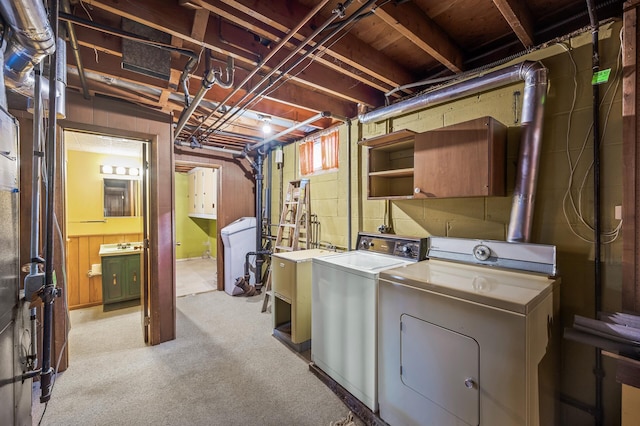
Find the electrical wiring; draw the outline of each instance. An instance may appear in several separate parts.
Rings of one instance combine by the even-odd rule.
[[[572,121],[577,95],[577,66],[570,49],[563,44],[559,44],[568,54],[573,66],[573,78],[574,84],[572,101],[567,122],[566,145],[566,154],[569,167],[569,175],[566,190],[563,199],[563,214],[571,232],[578,238],[583,241],[594,244],[594,240],[585,237],[579,233],[569,218],[569,212],[566,210],[570,207],[573,214],[579,221],[579,223],[590,231],[595,232],[594,227],[587,222],[582,207],[582,195],[589,175],[590,175],[593,165],[593,159],[586,169],[577,191],[579,199],[575,200],[572,190],[575,178],[575,174],[585,150],[590,135],[593,129],[593,123],[588,129],[577,156],[574,161],[571,156],[570,149],[570,134],[572,127]],[[616,81],[615,85],[609,85],[602,98],[600,104],[600,108],[605,104],[607,96],[611,90],[613,88],[603,127],[602,136],[601,140],[604,140],[609,119],[615,96],[618,90],[621,79],[621,65],[622,43],[620,43],[616,64],[616,68],[613,79]],[[610,244],[618,238],[622,225],[622,219],[613,230],[601,233],[605,239],[602,244]]]

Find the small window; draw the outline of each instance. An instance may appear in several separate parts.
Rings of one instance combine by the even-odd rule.
[[[301,176],[309,176],[329,171],[336,171],[338,168],[339,144],[339,134],[337,129],[334,130],[315,138],[299,144],[299,153],[300,159],[299,163]]]

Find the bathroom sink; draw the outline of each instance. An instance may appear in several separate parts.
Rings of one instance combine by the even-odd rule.
[[[142,242],[131,242],[129,243],[124,243],[102,244],[100,247],[99,254],[101,257],[106,256],[117,256],[122,255],[135,254],[140,252],[142,248]]]

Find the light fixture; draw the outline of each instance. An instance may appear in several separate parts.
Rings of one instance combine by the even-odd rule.
[[[142,174],[142,170],[138,167],[115,166],[111,165],[100,165],[100,171],[102,174],[113,175],[125,176],[138,177]]]
[[[258,119],[262,121],[263,122],[262,129],[263,133],[266,135],[271,134],[272,130],[270,123],[271,122],[271,118],[272,117],[259,114],[258,115]]]

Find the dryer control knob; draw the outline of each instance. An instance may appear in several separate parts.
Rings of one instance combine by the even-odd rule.
[[[491,254],[491,249],[488,247],[484,245],[478,245],[474,247],[473,252],[474,257],[478,260],[483,261],[489,259],[489,258]]]

